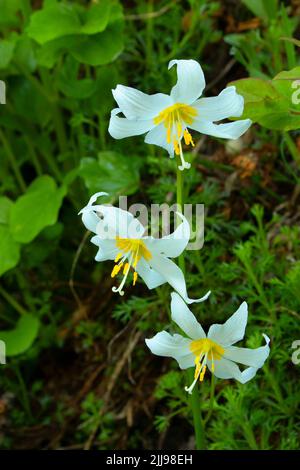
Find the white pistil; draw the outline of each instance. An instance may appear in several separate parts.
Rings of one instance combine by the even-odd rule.
[[[179,154],[180,156],[182,165],[178,166],[179,170],[183,171],[185,169],[189,169],[191,166],[191,164],[185,161],[184,158],[182,148],[181,141],[179,140],[178,144],[180,152]]]
[[[132,265],[134,255],[132,252],[130,259],[129,263],[128,261],[128,266],[125,265],[124,272],[123,280],[122,281],[118,288],[114,286],[112,289],[113,292],[117,293],[117,292],[122,296],[124,295],[124,291],[122,290],[128,276],[130,269]],[[123,259],[124,259],[127,257],[125,256]]]
[[[205,374],[201,375],[202,372],[206,373],[205,372],[207,359],[208,353],[205,354],[205,357],[203,352],[199,358],[199,361],[197,361],[196,366],[196,371],[194,380],[190,386],[189,387],[185,386],[185,391],[186,391],[190,394],[192,394],[192,392],[199,378],[200,378],[200,381],[202,381]],[[203,359],[203,361],[201,364],[202,359]],[[203,358],[203,357],[204,355],[204,359]]]

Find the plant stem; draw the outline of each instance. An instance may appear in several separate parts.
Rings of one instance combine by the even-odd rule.
[[[24,193],[26,190],[26,184],[20,171],[15,156],[9,143],[5,136],[4,132],[0,129],[0,139],[6,152],[7,156],[9,160],[13,171],[21,189]]]
[[[5,299],[20,315],[27,314],[27,311],[11,296],[0,284],[0,293]]]
[[[198,384],[194,388],[189,400],[193,418],[195,435],[196,447],[197,450],[203,450],[205,447],[205,441],[204,428],[201,413],[200,399],[198,389]],[[176,183],[177,191],[177,200],[178,210],[183,211],[183,171],[179,170],[178,166],[179,166],[181,162],[177,160],[177,185]],[[185,275],[185,265],[184,254],[181,254],[178,261],[179,267]],[[191,383],[194,379],[194,370],[190,368],[187,372],[188,383]]]
[[[289,151],[294,160],[297,164],[298,165],[300,165],[300,153],[298,149],[293,140],[288,132],[285,132],[284,134],[284,138],[285,140]]]

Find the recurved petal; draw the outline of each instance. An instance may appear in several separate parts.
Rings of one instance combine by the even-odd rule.
[[[236,347],[232,346],[226,349],[224,355],[225,358],[230,360],[241,364],[258,368],[262,367],[264,363],[269,356],[270,350],[269,344],[270,340],[267,335],[263,335],[266,342],[265,346],[254,349]]]
[[[115,239],[112,240],[108,239],[100,239],[100,237],[96,235],[96,236],[92,237],[91,242],[95,245],[99,247],[99,249],[95,257],[95,260],[99,262],[102,261],[115,259],[116,256],[118,252],[116,245]]]
[[[233,140],[238,138],[242,135],[248,130],[252,123],[251,119],[239,120],[230,123],[220,124],[214,124],[213,122],[205,121],[196,118],[188,127],[204,134],[220,138],[229,139]]]
[[[247,326],[248,310],[247,303],[243,302],[235,313],[223,324],[213,324],[210,328],[207,336],[214,341],[219,344],[225,347],[229,346],[243,339],[245,332],[246,324]]]
[[[243,114],[244,104],[244,100],[243,96],[238,94],[234,86],[231,86],[224,89],[218,96],[206,98],[202,98],[196,101],[192,106],[197,109],[199,118],[201,120],[210,121],[212,122],[222,120],[231,117],[238,117]]]
[[[190,237],[190,226],[188,220],[181,213],[177,212],[177,215],[181,218],[182,222],[175,230],[173,233],[164,237],[156,239],[152,237],[148,237],[144,239],[145,244],[146,244],[150,251],[156,254],[164,255],[170,258],[174,258],[179,256],[183,252],[187,245],[189,241]]]
[[[181,297],[177,293],[173,292],[171,295],[171,306],[172,318],[175,323],[181,328],[188,337],[194,340],[205,338],[207,337],[202,327]]]
[[[150,119],[141,121],[135,120],[130,120],[126,118],[120,117],[117,115],[122,111],[118,108],[112,109],[108,130],[111,136],[116,139],[120,139],[124,138],[143,134],[147,132],[155,126],[154,122]]]
[[[175,358],[179,363],[180,359],[181,359],[191,355],[191,352],[189,348],[190,340],[179,335],[178,334],[172,335],[165,331],[161,331],[151,338],[145,340],[147,345],[153,354],[161,356],[170,357]]]
[[[147,120],[152,119],[158,115],[163,109],[172,105],[172,102],[170,96],[165,94],[159,93],[151,95],[146,94],[134,88],[121,85],[117,85],[116,89],[112,90],[113,95],[119,107],[124,115],[131,120]]]
[[[174,103],[178,103],[191,104],[201,95],[205,86],[205,80],[203,72],[201,67],[199,63],[192,59],[190,60],[173,60],[169,62],[169,69],[176,65],[177,65],[177,81],[176,85],[172,88],[171,93],[171,97]]]
[[[136,269],[138,275],[142,278],[149,289],[153,289],[165,283],[166,279],[162,276],[159,273],[149,266],[149,264],[142,258],[138,263]]]
[[[149,260],[149,264],[164,277],[169,284],[179,293],[186,303],[190,304],[194,302],[202,302],[207,299],[210,294],[210,291],[205,294],[202,298],[196,299],[190,299],[187,294],[185,279],[183,274],[181,270],[173,261],[166,257],[160,255],[154,254],[152,258]]]
[[[145,138],[145,143],[156,145],[161,147],[168,151],[170,157],[173,158],[174,156],[174,148],[172,143],[167,143],[167,132],[165,127],[163,123],[156,126],[150,130],[147,134]]]
[[[214,362],[214,372],[212,372],[212,364],[210,360],[207,363],[210,370],[215,376],[221,379],[235,379],[241,383],[245,383],[252,379],[255,375],[258,369],[254,367],[249,367],[243,371],[240,371],[239,367],[233,362],[227,359],[223,358]]]

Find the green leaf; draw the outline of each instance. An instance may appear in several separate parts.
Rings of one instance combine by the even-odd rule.
[[[9,64],[13,56],[13,54],[15,46],[15,41],[11,40],[1,40],[0,43],[0,69],[5,69]]]
[[[8,224],[9,217],[9,213],[12,206],[13,206],[13,202],[8,198],[6,196],[2,196],[1,198],[0,196],[0,224]]]
[[[79,62],[94,66],[105,65],[115,60],[122,51],[124,46],[123,29],[123,21],[117,21],[111,25],[104,31],[95,35],[89,36],[79,36],[75,44],[69,47],[71,53]]]
[[[299,67],[289,72],[283,72],[271,80],[256,79],[252,78],[239,80],[230,84],[236,86],[238,92],[244,97],[245,103],[242,119],[249,118],[253,121],[269,129],[286,131],[300,128],[300,112],[299,107],[293,103],[292,96],[295,91],[292,87],[293,78],[297,77],[300,68]]]
[[[42,94],[37,92],[32,82],[21,76],[17,76],[11,78],[10,85],[10,94],[16,114],[21,116],[28,121],[44,126],[48,123],[51,114],[51,110],[49,106],[49,102],[47,100]]]
[[[80,30],[81,26],[79,18],[77,13],[73,6],[62,3],[58,3],[44,8],[41,10],[37,11],[31,15],[30,22],[27,31],[28,35],[40,44],[44,44],[57,38],[64,36],[75,34]]]
[[[114,152],[100,152],[98,155],[98,161],[92,158],[87,157],[82,159],[78,174],[83,178],[86,186],[90,191],[92,193],[99,191],[103,191],[108,193],[111,195],[127,195],[132,194],[138,189],[139,183],[139,171],[138,173],[139,160],[136,158],[124,156]]]
[[[0,276],[9,270],[13,268],[18,264],[20,257],[20,245],[13,238],[8,226],[6,225],[0,225]]]
[[[112,3],[111,1],[109,2],[106,0],[100,0],[99,3],[93,4],[88,10],[84,12],[84,16],[83,17],[84,23],[80,30],[80,33],[85,34],[91,35],[92,34],[96,34],[103,31],[107,26],[109,20]]]
[[[96,81],[88,78],[82,79],[78,79],[79,71],[80,64],[70,56],[66,58],[66,60],[60,72],[58,82],[58,87],[66,96],[71,97],[77,99],[85,99],[91,96],[96,90],[97,85]]]
[[[12,208],[10,215],[10,228],[15,240],[21,243],[28,243],[34,239],[46,226],[53,225],[57,220],[59,210],[66,192],[66,188],[64,186],[58,189],[54,180],[49,176],[45,175],[36,179],[27,190],[27,192],[18,199]]]
[[[23,314],[18,321],[16,326],[14,329],[6,331],[0,331],[0,340],[4,341],[6,348],[6,356],[15,356],[23,353],[30,347],[37,336],[40,324],[39,319],[30,314]]]

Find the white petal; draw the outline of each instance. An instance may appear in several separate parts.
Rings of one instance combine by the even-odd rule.
[[[156,334],[153,338],[144,340],[153,354],[167,357],[171,357],[175,359],[180,363],[186,358],[188,358],[190,364],[191,352],[189,346],[191,341],[189,339],[185,338],[178,334],[172,335],[165,331],[163,331]]]
[[[116,246],[115,238],[114,240],[104,239],[102,239],[96,235],[96,236],[92,237],[91,242],[95,245],[99,247],[99,249],[95,257],[95,260],[99,262],[101,261],[110,260],[114,260],[119,250]]]
[[[266,341],[266,345],[255,349],[241,348],[232,346],[226,349],[224,355],[225,358],[241,364],[258,368],[262,367],[270,352],[269,344],[270,340],[266,335],[263,335]]]
[[[141,223],[129,212],[109,205],[93,205],[93,204],[99,196],[108,195],[105,193],[97,193],[92,196],[87,206],[84,207],[80,212],[83,222],[88,230],[90,230],[97,234],[102,239],[114,239],[117,235],[123,238],[140,238],[143,236],[145,229]]]
[[[181,357],[178,357],[177,360],[178,363],[180,368],[182,369],[186,369],[191,367],[195,367],[195,355],[192,353],[189,354],[189,355]]]
[[[220,138],[231,139],[237,139],[242,135],[248,130],[252,123],[251,119],[239,120],[224,124],[215,124],[211,122],[205,122],[199,119],[199,120],[195,119],[192,124],[189,125],[189,128],[200,132],[204,134]]]
[[[80,211],[78,215],[82,215],[82,219],[83,223],[87,229],[95,233],[96,232],[96,228],[99,221],[98,217],[94,212],[92,208],[94,203],[97,199],[99,197],[108,195],[107,193],[103,192],[98,192],[96,193],[90,197],[88,204],[82,209]]]
[[[172,101],[169,95],[160,93],[149,95],[133,88],[121,85],[118,85],[112,92],[117,103],[122,112],[128,119],[141,120],[147,120],[152,119],[158,115],[163,109],[172,105]]]
[[[219,324],[215,324],[210,327],[207,337],[219,344],[225,347],[229,346],[243,339],[245,332],[246,324],[247,326],[248,310],[247,303],[243,302],[238,309],[223,325]]]
[[[167,150],[171,158],[175,157],[174,156],[174,148],[172,143],[168,144],[167,141],[166,129],[163,123],[156,126],[151,130],[148,132],[145,138],[145,143],[152,144],[162,147]]]
[[[154,255],[149,261],[150,266],[151,266],[162,275],[171,286],[179,293],[186,303],[190,304],[194,302],[202,302],[207,299],[210,294],[210,290],[204,297],[197,299],[190,299],[187,295],[186,285],[184,276],[181,270],[174,262],[167,258],[163,256],[159,255]]]
[[[213,121],[211,122],[222,120],[231,117],[238,117],[243,114],[244,104],[244,100],[243,96],[238,94],[234,86],[229,86],[231,87],[225,88],[217,97],[202,98],[197,101],[192,106],[197,109],[199,118],[200,120],[209,121]]]
[[[175,103],[179,103],[190,104],[194,102],[201,95],[203,90],[205,86],[205,80],[203,72],[201,67],[199,63],[194,60],[172,60],[169,64],[169,69],[176,64],[177,66],[177,77],[178,77],[176,85],[172,88],[171,93],[171,97]]]
[[[173,233],[160,239],[156,239],[152,237],[148,237],[144,239],[145,243],[151,252],[158,254],[164,255],[168,257],[173,258],[177,257],[183,252],[187,245],[189,241],[190,237],[190,227],[189,223],[182,213],[176,212],[183,222],[179,225]]]
[[[136,269],[138,275],[142,278],[149,289],[153,289],[165,283],[166,279],[162,276],[159,273],[149,266],[149,264],[142,258],[138,263]]]
[[[183,300],[178,294],[173,292],[171,295],[171,305],[172,319],[184,332],[188,337],[194,340],[205,338],[207,337],[202,327],[198,322],[193,314],[189,309],[186,304]]]
[[[154,123],[153,120],[143,120],[145,121],[130,120],[126,118],[116,116],[122,111],[118,108],[112,110],[108,130],[111,136],[116,139],[120,139],[132,136],[140,135],[145,133],[154,127]]]
[[[229,379],[233,378],[243,384],[247,382],[252,379],[255,375],[258,369],[254,367],[249,367],[242,372],[240,370],[238,366],[233,362],[229,360],[222,358],[223,359],[214,361],[214,372],[212,372],[212,366],[211,361],[207,362],[208,367],[213,374],[217,377],[221,379]]]

